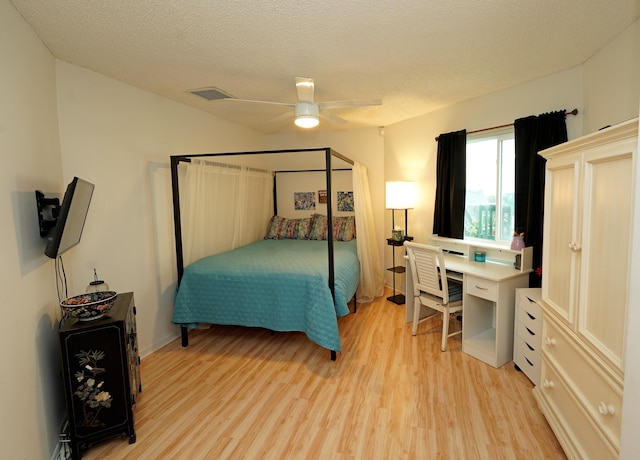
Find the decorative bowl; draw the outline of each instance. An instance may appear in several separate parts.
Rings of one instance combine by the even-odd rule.
[[[66,314],[81,321],[90,321],[100,318],[110,310],[114,303],[117,293],[113,291],[97,291],[74,296],[66,299],[59,304]]]

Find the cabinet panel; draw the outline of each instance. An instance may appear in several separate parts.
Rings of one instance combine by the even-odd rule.
[[[555,310],[557,314],[569,322],[573,321],[575,308],[575,291],[566,288],[572,284],[576,275],[577,263],[577,254],[572,245],[576,238],[579,208],[576,201],[579,167],[575,156],[568,158],[550,160],[547,164],[545,210],[545,234],[554,236],[544,240],[543,254],[542,295],[549,306]]]
[[[596,350],[602,353],[617,367],[621,369],[624,338],[627,302],[629,253],[631,218],[632,162],[631,153],[605,158],[592,154],[585,163],[584,210],[585,208],[581,276],[583,285],[580,299],[581,311],[578,323],[578,330]]]

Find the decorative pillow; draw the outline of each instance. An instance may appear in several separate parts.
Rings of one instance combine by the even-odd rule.
[[[276,215],[274,215],[270,221],[267,233],[264,239],[279,239],[280,230],[282,226],[285,219]]]
[[[334,240],[339,241],[350,241],[356,236],[355,225],[355,216],[344,216],[342,217],[333,217],[332,234]],[[313,214],[312,219],[311,228],[308,239],[313,240],[326,240],[328,232],[328,217],[320,214]]]
[[[343,217],[337,217],[333,218],[333,232],[332,232],[334,240],[341,241],[348,241],[352,240],[355,236],[355,216],[345,216]]]
[[[264,239],[307,239],[311,225],[311,218],[294,219],[290,219],[277,216],[273,216],[269,225],[268,232]]]
[[[327,236],[328,222],[327,216],[319,214],[314,214],[311,219],[312,220],[308,238],[310,240],[326,240]]]
[[[285,219],[281,227],[278,238],[281,239],[307,239],[308,233],[310,228],[311,218],[304,218],[302,219]]]
[[[311,228],[312,218],[302,218],[300,219],[296,219],[295,229],[292,238],[302,240],[308,239]]]

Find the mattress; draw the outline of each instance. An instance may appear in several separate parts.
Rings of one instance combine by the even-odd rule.
[[[322,347],[339,352],[341,348],[337,318],[350,313],[347,303],[355,294],[359,281],[359,264],[355,241],[334,241],[335,305],[328,283],[328,258],[327,241],[282,239],[260,241],[226,252],[198,260],[186,267],[176,297],[172,322],[178,326],[195,327],[200,323],[235,325],[266,328],[275,331],[303,331],[308,338]]]

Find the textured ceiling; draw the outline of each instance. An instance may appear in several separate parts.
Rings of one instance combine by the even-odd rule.
[[[206,101],[186,91],[213,86],[237,98],[296,103],[295,76],[315,78],[315,101],[381,98],[383,106],[332,111],[350,122],[339,126],[323,120],[317,129],[338,129],[388,125],[462,101],[582,64],[640,16],[640,0],[394,0],[268,0],[137,0],[10,0],[57,58],[267,133],[296,130],[291,120],[272,121],[291,108],[226,101]]]

